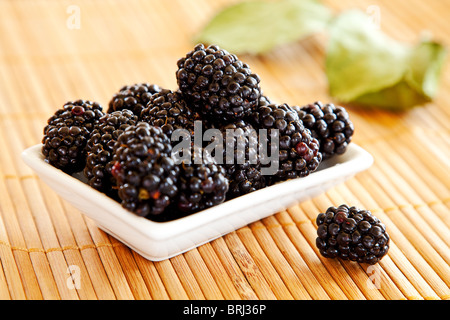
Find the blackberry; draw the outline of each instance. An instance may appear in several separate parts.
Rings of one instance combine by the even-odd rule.
[[[224,167],[226,170],[227,176],[230,181],[230,186],[228,196],[229,199],[261,189],[266,186],[265,176],[261,174],[261,165],[258,153],[258,146],[257,133],[251,125],[243,121],[239,121],[232,124],[222,126],[221,129],[224,139]],[[227,135],[227,130],[232,130],[233,135],[231,140]],[[232,150],[233,162],[229,164],[229,155],[231,155],[230,150]]]
[[[118,188],[118,195],[124,208],[140,216],[144,216],[152,220],[162,218],[165,209],[169,206],[171,199],[175,199],[178,193],[177,182],[179,172],[179,168],[172,159],[170,154],[172,149],[169,138],[163,132],[161,128],[152,126],[144,122],[138,122],[136,125],[127,127],[122,134],[118,137],[113,150],[113,165],[111,169],[111,173],[116,180]]]
[[[345,108],[341,106],[336,106],[330,103],[325,105],[320,102],[314,102],[316,103],[306,105],[302,107],[296,107],[296,110],[305,127],[310,129],[314,138],[318,140],[320,144],[320,150],[323,156],[323,159],[327,159],[336,154],[343,154],[346,150],[348,145],[351,141],[354,131],[354,127]]]
[[[322,155],[319,151],[319,142],[311,136],[311,132],[304,127],[295,110],[291,108],[288,104],[270,104],[261,106],[252,114],[251,118],[253,125],[259,129],[268,129],[267,134],[270,138],[274,130],[278,130],[279,145],[273,145],[270,141],[268,144],[268,150],[272,150],[273,146],[278,152],[278,170],[270,179],[271,183],[299,177],[304,177],[315,171],[318,167],[322,159]]]
[[[344,260],[350,260],[364,263],[373,264],[377,263],[388,251],[390,238],[383,223],[367,210],[363,210],[343,204],[338,207],[331,207],[327,209],[325,213],[320,213],[317,217],[316,222],[318,227],[317,232],[316,246],[324,257],[331,258],[339,257]]]
[[[231,122],[238,119],[242,119],[246,116],[250,114],[251,110],[257,106],[261,93],[259,76],[253,73],[248,65],[239,60],[237,56],[214,45],[206,47],[202,44],[198,44],[196,47],[177,62],[178,69],[176,73],[177,82],[180,90],[192,103],[199,111],[202,115],[218,121]]]
[[[135,115],[139,117],[141,112],[146,106],[152,95],[161,91],[161,89],[158,85],[154,84],[144,83],[138,83],[136,84],[123,86],[117,93],[115,93],[109,103],[107,113],[118,111],[125,109],[131,110]]]
[[[147,122],[151,125],[161,127],[164,133],[170,137],[175,129],[188,129],[193,135],[194,121],[199,119],[199,115],[190,108],[180,92],[174,92],[167,89],[163,89],[151,97],[146,107],[140,114],[140,120]]]
[[[229,191],[227,197],[228,199],[232,199],[242,195],[250,193],[263,188],[267,185],[266,177],[262,175],[261,168],[260,164],[254,165],[249,164],[244,166],[232,166],[227,168],[227,175],[230,180],[229,185],[230,183]]]
[[[216,149],[210,151],[212,156],[224,167],[229,183],[229,189],[227,199],[231,199],[260,189],[266,186],[265,176],[261,174],[261,164],[259,160],[258,152],[257,133],[251,125],[243,120],[240,120],[233,123],[219,126],[210,125],[210,128],[218,129],[222,137],[222,153],[218,155],[215,154]]]
[[[101,107],[98,103],[86,100],[77,100],[66,103],[49,118],[43,131],[44,131],[42,152],[46,162],[62,170],[67,173],[73,173],[83,169],[85,162],[85,149],[88,138],[95,125],[104,114]]]
[[[225,169],[211,160],[203,160],[201,164],[188,164],[182,163],[179,178],[179,196],[177,200],[177,208],[184,213],[188,214],[200,211],[222,203],[225,201],[228,188],[228,180],[225,176]]]
[[[115,184],[111,175],[111,166],[112,154],[115,143],[120,135],[128,126],[136,124],[138,120],[137,116],[133,114],[130,110],[124,109],[119,111],[115,111],[107,114],[101,118],[90,135],[89,139],[86,146],[86,164],[83,173],[88,180],[88,184],[95,189],[108,193],[113,192]]]

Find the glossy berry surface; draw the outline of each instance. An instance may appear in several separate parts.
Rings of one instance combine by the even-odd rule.
[[[179,172],[179,168],[175,163],[171,156],[172,149],[169,138],[162,132],[161,128],[152,126],[144,122],[139,122],[134,126],[129,126],[118,138],[113,150],[113,163],[111,172],[117,184],[119,197],[123,207],[136,214],[151,219],[164,219],[164,212],[178,193],[177,183]]]
[[[203,44],[199,44],[183,58],[179,59],[177,63],[178,68],[176,75],[179,90],[188,98],[201,114],[215,121],[228,123],[237,120],[242,119],[251,113],[252,109],[256,107],[261,96],[260,79],[258,75],[252,72],[248,65],[239,60],[237,56],[215,45],[211,45],[206,48]]]
[[[178,180],[179,194],[177,201],[177,208],[182,212],[188,214],[206,209],[222,203],[225,201],[229,185],[228,184],[228,180],[225,175],[225,171],[223,167],[209,160],[203,160],[201,164],[197,164],[193,163],[189,164],[181,164],[180,169],[180,175]]]
[[[114,94],[109,103],[107,113],[111,113],[115,111],[119,111],[125,109],[131,110],[138,117],[142,111],[146,106],[152,96],[162,90],[159,86],[155,84],[145,83],[137,83],[132,85],[126,85],[120,88],[119,91]]]
[[[59,109],[48,119],[47,124],[44,128],[44,135],[42,141],[43,145],[42,150],[46,162],[68,173],[72,173],[80,170],[84,167],[86,154],[85,147],[90,134],[101,117],[104,116],[101,105],[95,102],[84,100],[77,100],[65,103],[62,108]]]
[[[363,263],[374,264],[378,262],[382,257],[386,255],[389,249],[389,244],[390,238],[383,223],[379,219],[372,215],[370,211],[366,210],[362,210],[356,207],[343,204],[337,207],[331,207],[327,209],[325,213],[320,213],[315,220],[318,227],[317,232],[316,245],[322,255],[328,258],[334,258],[338,257],[344,260],[350,260]]]
[[[258,153],[257,132],[249,123],[241,120],[227,125],[220,126],[220,130],[224,138],[223,145],[223,166],[225,169],[227,178],[229,179],[229,186],[228,199],[235,198],[255,191],[266,187],[266,180],[261,171],[261,164]]]
[[[89,137],[86,146],[86,164],[83,173],[88,180],[88,184],[92,187],[98,190],[109,193],[114,190],[115,185],[111,173],[112,166],[111,162],[113,155],[113,148],[118,138],[128,126],[137,124],[137,117],[129,109],[124,109],[119,111],[115,111],[104,115],[95,126]]]
[[[313,137],[319,141],[320,145],[320,150],[324,159],[328,159],[335,155],[343,154],[351,141],[354,133],[354,126],[345,108],[341,106],[336,106],[333,104],[323,104],[320,102],[314,102],[316,103],[306,105],[302,107],[295,107],[296,110],[305,127],[311,131]]]
[[[304,127],[302,122],[298,117],[297,112],[287,104],[263,104],[256,109],[252,114],[250,118],[254,127],[260,129],[267,129],[267,138],[271,139],[267,147],[270,151],[274,146],[274,151],[278,151],[278,171],[270,178],[274,181],[282,181],[299,177],[304,177],[317,170],[319,165],[322,160],[322,156],[319,150],[319,142],[311,134],[310,130]],[[278,144],[272,141],[272,133],[275,133],[278,138]]]
[[[140,120],[148,123],[154,126],[161,127],[164,133],[170,137],[175,130],[180,129],[187,129],[192,135],[194,128],[194,121],[199,119],[199,115],[191,109],[180,92],[166,89],[162,89],[159,93],[154,94],[150,99],[146,106],[142,111],[139,118]]]

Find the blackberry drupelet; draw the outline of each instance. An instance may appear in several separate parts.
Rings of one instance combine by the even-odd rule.
[[[254,127],[260,129],[267,129],[267,133],[268,139],[274,132],[271,130],[278,130],[278,134],[279,144],[274,146],[270,140],[267,147],[271,151],[273,146],[278,152],[278,170],[274,175],[267,179],[272,183],[300,177],[304,177],[317,170],[322,159],[322,155],[319,151],[319,142],[311,136],[311,132],[303,126],[302,122],[298,117],[297,112],[287,104],[270,104],[261,106],[250,116]]]
[[[167,89],[163,89],[151,97],[145,109],[141,113],[139,119],[152,125],[155,126],[161,127],[164,133],[170,137],[175,129],[188,129],[193,135],[194,125],[194,121],[200,118],[197,112],[192,111],[184,99],[181,93],[177,91],[176,92]]]
[[[257,106],[261,93],[259,76],[253,73],[248,65],[239,60],[236,55],[232,54],[214,45],[211,45],[205,48],[204,44],[199,44],[183,58],[179,59],[177,63],[178,67],[176,74],[177,81],[180,91],[186,96],[202,115],[210,118],[218,122],[231,122],[235,120],[241,119],[250,114],[251,110]]]
[[[269,98],[265,95],[263,94],[262,93],[258,102],[258,107],[261,106],[265,106],[269,105],[273,103],[270,98]]]
[[[338,207],[329,207],[325,213],[319,213],[316,222],[318,227],[317,232],[316,246],[324,257],[331,258],[339,257],[344,260],[350,260],[363,263],[374,264],[378,262],[388,251],[390,238],[383,223],[367,210],[363,210],[343,204]]]
[[[44,135],[42,141],[43,145],[42,150],[46,162],[62,170],[67,173],[72,173],[83,169],[85,162],[85,149],[88,138],[95,125],[104,114],[101,107],[98,103],[86,100],[78,100],[65,103],[62,108],[57,110],[48,120],[44,130]]]
[[[107,113],[118,111],[125,109],[131,110],[135,115],[139,117],[142,111],[146,106],[152,95],[161,91],[161,89],[158,85],[154,84],[144,83],[138,83],[136,84],[123,86],[117,93],[115,93],[109,103]]]
[[[83,173],[88,180],[88,184],[92,187],[98,190],[109,194],[113,193],[115,185],[114,180],[111,175],[111,170],[112,166],[111,162],[113,154],[112,154],[115,143],[120,135],[128,126],[137,124],[138,118],[131,110],[124,109],[119,111],[115,111],[107,114],[101,118],[90,135],[89,139],[86,146],[86,164]]]
[[[323,159],[327,159],[336,154],[343,154],[346,150],[348,145],[351,141],[354,131],[354,127],[345,108],[341,106],[336,106],[330,103],[325,105],[320,102],[314,102],[316,103],[306,105],[302,107],[296,107],[296,110],[305,127],[310,129],[314,138],[318,140],[320,144],[320,150],[323,156]]]
[[[225,201],[229,185],[228,184],[228,180],[225,176],[225,172],[224,168],[213,161],[204,159],[201,164],[192,163],[188,164],[183,163],[180,165],[179,186],[179,196],[177,200],[177,208],[182,212],[186,214],[194,213],[214,206],[222,203]]]
[[[113,165],[110,172],[116,180],[118,188],[118,195],[124,208],[138,215],[153,220],[164,219],[164,211],[169,206],[171,199],[175,199],[178,193],[177,183],[179,172],[179,168],[170,156],[172,149],[169,138],[163,132],[161,128],[152,126],[144,122],[139,122],[135,125],[127,127],[116,141],[113,151]]]

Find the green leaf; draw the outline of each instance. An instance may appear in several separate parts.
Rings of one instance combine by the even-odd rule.
[[[241,2],[226,8],[215,16],[193,40],[199,42],[218,45],[223,48],[236,54],[248,53],[253,54],[261,54],[269,51],[279,45],[295,41],[324,29],[331,17],[330,10],[316,1],[310,0],[292,0],[270,1],[253,0]]]
[[[408,46],[388,37],[378,29],[374,25],[367,15],[360,11],[353,10],[342,13],[330,24],[330,38],[327,50],[326,69],[331,95],[343,102],[352,102],[358,104],[395,110],[404,110],[431,101],[437,93],[440,75],[446,56],[446,51],[440,44],[424,40],[416,46]]]
[[[425,40],[413,49],[410,55],[409,64],[409,71],[406,75],[407,82],[418,91],[420,91],[425,96],[431,99],[437,94],[441,72],[447,56],[447,51],[441,44],[434,42]]]

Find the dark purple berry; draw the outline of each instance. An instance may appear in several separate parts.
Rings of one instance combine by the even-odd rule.
[[[362,263],[375,264],[388,252],[389,246],[389,236],[383,224],[367,210],[361,210],[355,207],[350,207],[346,205],[342,205],[338,207],[329,207],[325,213],[320,213],[316,219],[317,227],[317,234],[316,245],[322,255],[329,258],[338,257],[344,260],[350,260]]]
[[[348,145],[351,141],[354,131],[354,126],[349,117],[348,113],[344,107],[340,106],[336,106],[330,103],[324,105],[320,101],[300,107],[294,105],[293,107],[297,112],[299,117],[303,122],[304,126],[310,130],[313,137],[319,141],[320,149],[324,160],[329,158],[337,154],[343,154],[346,150]]]
[[[68,173],[71,173],[82,170],[85,165],[86,159],[86,152],[85,148],[88,139],[95,126],[104,115],[102,108],[98,103],[85,100],[77,100],[65,103],[62,108],[57,110],[48,120],[44,130],[44,136],[42,140],[43,145],[42,150],[46,162]]]
[[[109,103],[107,113],[111,113],[115,111],[119,111],[125,109],[131,110],[135,115],[139,117],[142,111],[146,106],[152,96],[156,93],[160,92],[161,88],[157,84],[143,83],[139,83],[131,85],[126,85],[120,88],[118,92],[114,94]]]
[[[202,116],[209,118],[213,121],[219,123],[225,122],[227,123],[242,119],[250,114],[252,110],[257,106],[261,95],[260,82],[260,78],[252,72],[248,65],[239,60],[236,55],[232,54],[214,45],[206,47],[201,43],[183,57],[177,61],[178,69],[176,73],[177,82],[180,90]]]
[[[118,138],[114,146],[111,173],[117,184],[119,197],[123,207],[136,214],[154,220],[167,220],[166,210],[178,194],[178,177],[180,169],[175,163],[171,156],[172,149],[169,137],[163,133],[161,128],[152,126],[144,122],[139,122],[135,125],[128,126]]]

